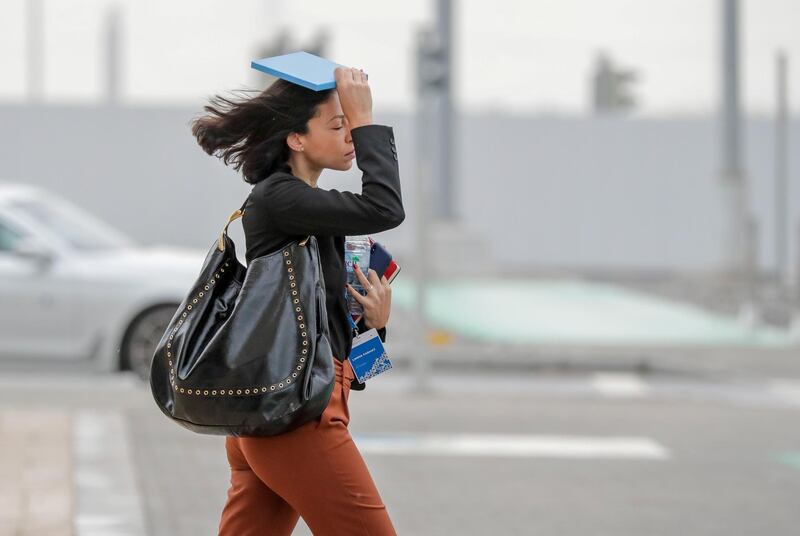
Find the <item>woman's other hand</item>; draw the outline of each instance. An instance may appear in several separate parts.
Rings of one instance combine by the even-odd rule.
[[[362,70],[354,68],[338,67],[333,71],[336,83],[336,88],[343,113],[350,124],[350,129],[373,123],[372,112],[372,99],[371,92],[366,75]]]
[[[375,270],[370,269],[368,272],[368,277],[363,274],[356,263],[354,267],[356,274],[364,289],[369,289],[370,285],[374,285],[372,289],[367,291],[366,296],[362,295],[348,283],[347,288],[348,292],[362,305],[364,312],[364,321],[367,328],[374,328],[379,329],[385,327],[389,320],[391,305],[391,288],[389,283],[384,275],[379,279]]]

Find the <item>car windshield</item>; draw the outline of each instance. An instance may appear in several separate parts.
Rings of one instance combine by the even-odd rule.
[[[74,249],[81,250],[100,250],[113,249],[132,246],[133,242],[129,237],[74,205],[63,200],[52,200],[45,198],[36,199],[17,199],[12,202],[13,208],[21,212]]]

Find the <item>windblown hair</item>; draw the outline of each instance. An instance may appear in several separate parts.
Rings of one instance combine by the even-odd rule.
[[[225,165],[232,165],[236,171],[241,171],[245,182],[255,184],[277,170],[292,171],[288,161],[290,151],[285,138],[293,132],[304,134],[308,132],[308,121],[319,114],[317,106],[326,100],[335,89],[315,91],[281,79],[277,79],[254,97],[246,98],[248,94],[259,90],[238,90],[244,97],[235,101],[219,95],[212,97],[204,109],[208,113],[192,121],[192,133],[205,152],[222,159]]]

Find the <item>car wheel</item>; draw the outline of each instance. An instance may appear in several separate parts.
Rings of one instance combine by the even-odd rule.
[[[136,317],[127,330],[121,349],[121,370],[133,370],[143,381],[149,380],[151,363],[152,358],[158,344],[166,330],[178,306],[161,306],[147,310]]]

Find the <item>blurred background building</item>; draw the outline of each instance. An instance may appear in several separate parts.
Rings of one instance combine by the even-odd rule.
[[[605,2],[601,4],[508,2],[499,11],[482,2],[412,2],[365,17],[359,2],[329,5],[239,1],[222,10],[214,3],[89,0],[68,3],[23,0],[4,2],[2,24],[3,71],[0,86],[0,177],[43,185],[74,200],[143,241],[206,248],[219,223],[247,192],[247,185],[196,146],[187,126],[210,95],[244,87],[264,87],[271,79],[249,68],[249,59],[302,49],[365,68],[371,75],[377,120],[396,127],[409,220],[384,238],[407,266],[415,260],[418,159],[432,160],[431,201],[433,220],[458,221],[459,232],[441,234],[442,242],[480,248],[482,258],[466,262],[443,261],[441,269],[527,276],[541,273],[592,274],[631,280],[702,277],[701,285],[731,281],[722,295],[753,292],[739,283],[761,278],[783,282],[782,293],[790,292],[798,277],[800,197],[797,192],[798,144],[798,99],[791,99],[791,57],[800,53],[800,39],[790,24],[791,3],[772,0],[735,7],[737,2]],[[424,33],[439,36],[443,28],[456,28],[447,39],[447,98],[436,105],[436,46]],[[426,117],[443,121],[436,143],[420,143],[418,113],[431,101],[438,111]],[[354,167],[349,174],[323,175],[322,187],[358,188],[360,172]],[[194,207],[191,226],[176,210],[189,199]],[[694,283],[676,292],[695,297]],[[432,147],[431,155],[419,155],[420,147]]]

